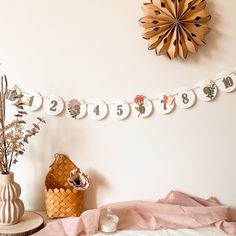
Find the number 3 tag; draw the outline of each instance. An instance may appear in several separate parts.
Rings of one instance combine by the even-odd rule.
[[[111,115],[114,119],[121,120],[122,120],[128,117],[130,112],[130,107],[128,103],[126,101],[122,100],[115,100],[110,107],[111,111]]]
[[[101,100],[94,100],[88,103],[88,114],[92,119],[96,120],[100,120],[104,119],[107,115],[108,111],[108,108],[105,102]]]
[[[63,111],[64,107],[64,102],[60,97],[52,95],[52,96],[47,97],[45,100],[45,110],[46,114],[54,116],[58,115]]]

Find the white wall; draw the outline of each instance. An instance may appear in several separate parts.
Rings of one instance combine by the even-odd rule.
[[[45,95],[55,94],[67,98],[78,97],[88,101],[98,97],[108,101],[118,98],[130,100],[139,92],[153,98],[160,92],[171,92],[178,87],[191,86],[207,78],[214,79],[217,73],[225,69],[230,70],[235,67],[236,41],[235,23],[236,19],[235,9],[236,1],[208,0],[208,8],[212,15],[211,25],[212,31],[207,38],[207,45],[201,48],[198,54],[189,56],[187,61],[176,60],[171,61],[166,57],[157,57],[154,52],[147,50],[147,42],[141,38],[142,29],[137,22],[143,15],[140,8],[144,0],[133,1],[121,0],[117,1],[111,0],[84,1],[79,0],[0,0],[0,61],[12,84],[16,84],[25,89],[29,88],[38,90]],[[68,154],[74,162],[91,176],[91,188],[87,191],[85,207],[91,208],[110,202],[139,199],[154,200],[163,197],[172,189],[203,197],[216,196],[225,204],[236,206],[235,170],[236,166],[235,152],[236,114],[235,106],[236,98],[235,93],[229,94],[220,93],[216,100],[210,103],[199,102],[190,110],[176,109],[171,115],[163,116],[155,113],[149,119],[139,119],[132,115],[127,120],[120,122],[114,121],[109,117],[103,121],[94,121],[87,117],[79,121],[72,120],[66,113],[58,117],[47,117],[47,123],[38,136],[33,138],[25,154],[14,167],[15,177],[22,187],[22,197],[27,209],[44,209],[44,179],[55,152]],[[36,113],[31,113],[32,117],[43,115],[43,109]]]

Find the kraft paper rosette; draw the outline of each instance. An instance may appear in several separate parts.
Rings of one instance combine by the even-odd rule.
[[[187,58],[188,52],[195,53],[197,52],[199,46],[206,44],[204,40],[206,34],[210,32],[210,28],[207,26],[207,22],[211,19],[209,12],[205,9],[206,5],[206,0],[151,0],[150,4],[145,2],[142,8],[145,16],[139,20],[140,23],[144,29],[143,38],[149,40],[148,50],[155,49],[156,54],[159,55],[166,54],[171,59],[178,57],[183,59]]]

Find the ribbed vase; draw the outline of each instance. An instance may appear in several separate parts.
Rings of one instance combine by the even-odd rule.
[[[14,181],[14,175],[11,171],[9,174],[0,174],[0,225],[10,225],[18,223],[23,215],[24,211],[24,206],[23,202],[19,199],[20,193],[21,195],[21,190],[20,186],[16,183]]]

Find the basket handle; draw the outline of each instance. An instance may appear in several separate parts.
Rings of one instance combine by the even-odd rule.
[[[55,155],[54,153],[54,158],[55,158],[53,162],[49,167],[51,168],[58,160],[60,158],[61,154],[56,153]]]

